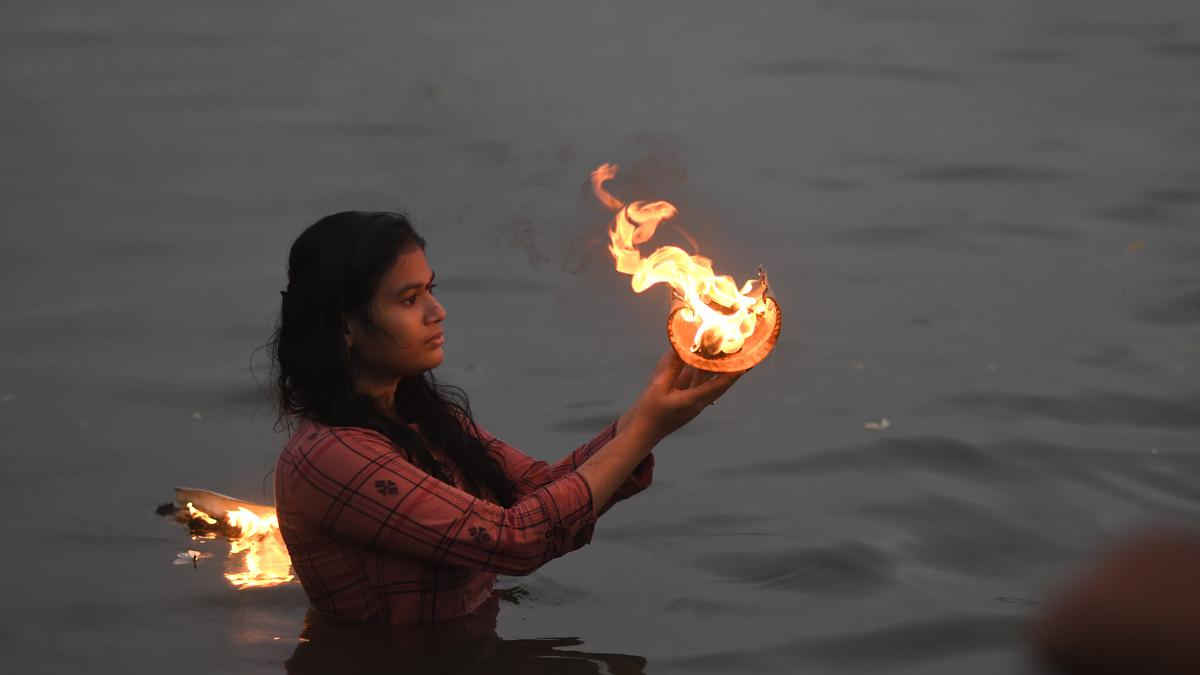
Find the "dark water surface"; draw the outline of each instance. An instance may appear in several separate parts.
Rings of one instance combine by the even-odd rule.
[[[1022,632],[1055,588],[1111,539],[1153,523],[1195,523],[1200,499],[1200,4],[1181,1],[636,3],[154,2],[15,1],[0,8],[0,202],[4,220],[0,243],[0,493],[5,515],[0,646],[6,672],[271,672],[353,662],[372,672],[427,670],[568,673],[1010,673],[1030,670]],[[717,405],[658,449],[657,485],[604,517],[591,546],[518,580],[490,622],[433,636],[342,633],[305,625],[306,601],[298,584],[238,593],[221,578],[220,543],[196,544],[152,511],[182,483],[264,501],[279,445],[272,408],[257,386],[278,304],[286,248],[303,226],[334,210],[406,207],[427,237],[449,315],[443,379],[465,387],[486,427],[534,456],[556,459],[595,433],[636,395],[664,343],[665,298],[634,296],[604,250],[604,217],[583,188],[589,171],[605,160],[623,164],[617,195],[674,200],[684,224],[722,271],[743,279],[765,264],[786,315],[779,349]],[[170,564],[178,552],[201,545],[219,555],[195,568]]]

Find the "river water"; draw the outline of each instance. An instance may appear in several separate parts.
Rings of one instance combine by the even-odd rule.
[[[867,0],[748,3],[157,2],[9,1],[0,10],[0,195],[0,397],[0,499],[6,515],[0,640],[7,672],[283,672],[332,672],[751,673],[1030,673],[1025,630],[1056,589],[1112,541],[1154,525],[1195,523],[1200,512],[1200,6],[1193,2]],[[529,455],[556,460],[602,428],[638,393],[664,344],[665,297],[633,294],[605,251],[605,216],[584,188],[591,168],[605,161],[623,165],[612,190],[624,198],[669,199],[716,269],[744,280],[765,264],[786,319],[778,349],[714,407],[659,447],[656,485],[603,517],[592,544],[522,579],[502,578],[498,615],[453,633],[343,634],[305,625],[306,600],[298,584],[239,593],[223,580],[220,542],[196,543],[153,509],[186,484],[269,502],[271,469],[283,439],[262,388],[288,244],[305,225],[342,209],[407,209],[426,238],[449,317],[442,379],[465,388],[483,425]],[[178,552],[201,545],[218,555],[194,567],[171,565]]]

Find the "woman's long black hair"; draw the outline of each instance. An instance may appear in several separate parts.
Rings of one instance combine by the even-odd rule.
[[[439,447],[461,472],[469,492],[509,507],[515,500],[515,488],[491,453],[472,417],[467,397],[461,389],[438,383],[431,372],[403,378],[395,391],[394,410],[400,420],[384,414],[367,395],[354,391],[342,317],[352,316],[372,327],[371,303],[380,282],[402,254],[426,247],[403,213],[346,211],[328,216],[308,227],[292,244],[288,261],[288,285],[283,297],[279,323],[270,345],[274,363],[273,382],[279,398],[280,422],[285,425],[291,416],[303,416],[329,426],[353,426],[375,430],[385,435],[412,463],[445,482],[451,483],[449,468],[435,460],[426,443]],[[419,434],[405,424],[412,422],[419,424]]]

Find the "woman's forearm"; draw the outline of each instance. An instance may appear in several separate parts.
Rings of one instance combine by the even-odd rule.
[[[633,417],[634,407],[630,406],[627,410],[623,412],[617,421],[616,426],[616,432],[619,436],[629,424]]]
[[[588,485],[591,491],[594,511],[598,514],[603,506],[609,502],[622,484],[660,440],[635,425],[626,425],[624,431],[618,423],[618,434],[580,466],[576,471]]]

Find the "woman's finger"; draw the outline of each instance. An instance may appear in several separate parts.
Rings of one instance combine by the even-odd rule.
[[[702,402],[705,404],[712,403],[722,395],[739,379],[744,375],[746,371],[729,373],[720,373],[689,392],[694,394],[696,402]]]
[[[672,384],[672,389],[685,389],[689,388],[689,384],[693,370],[692,366],[688,365],[684,365],[675,379]]]
[[[677,357],[672,350],[668,350],[659,358],[654,367],[651,374],[650,381],[654,382],[663,376],[671,366],[672,359]]]
[[[674,385],[676,389],[687,390],[694,386],[696,378],[696,368],[690,365],[685,365],[676,379]]]
[[[653,370],[654,375],[657,375],[665,370],[668,366],[673,358],[678,356],[669,348],[666,352],[664,352],[657,362]]]
[[[655,373],[652,383],[657,385],[661,390],[668,391],[671,389],[685,364],[683,362],[672,348],[661,358],[657,367]]]

